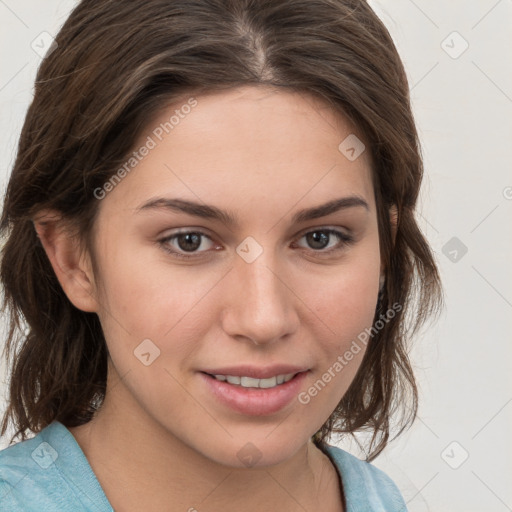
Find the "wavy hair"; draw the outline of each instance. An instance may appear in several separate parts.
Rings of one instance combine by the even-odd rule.
[[[70,222],[71,232],[93,256],[93,231],[99,203],[94,193],[125,161],[145,125],[165,106],[185,94],[228,90],[242,85],[267,85],[320,97],[330,108],[351,120],[359,130],[371,155],[373,180],[377,209],[381,259],[385,266],[385,286],[374,321],[395,302],[403,307],[370,339],[361,366],[344,397],[313,439],[320,447],[332,433],[372,432],[366,458],[371,462],[387,444],[394,424],[400,433],[413,422],[417,412],[418,393],[408,354],[412,334],[442,306],[442,287],[433,254],[416,221],[415,210],[423,174],[421,150],[411,108],[408,83],[402,62],[387,30],[365,0],[119,0],[81,0],[56,36],[56,46],[42,62],[36,76],[34,97],[26,115],[0,221],[2,241],[0,276],[4,291],[3,311],[8,313],[8,332],[3,354],[10,370],[7,407],[0,430],[4,435],[11,420],[16,436],[26,440],[28,430],[37,433],[56,419],[69,428],[89,422],[105,397],[108,351],[98,316],[75,308],[62,289],[34,229],[33,218],[46,207],[57,210]],[[389,208],[395,204],[398,218],[396,236],[393,244]]]

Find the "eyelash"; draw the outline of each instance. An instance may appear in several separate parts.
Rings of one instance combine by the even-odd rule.
[[[320,250],[311,249],[309,250],[318,255],[330,255],[339,251],[340,251],[356,242],[352,236],[337,230],[330,228],[320,228],[304,232],[297,240],[299,240],[310,234],[319,232],[336,236],[340,241],[341,245],[327,250]],[[188,231],[183,231],[166,237],[162,239],[158,240],[159,245],[168,253],[177,258],[182,259],[192,259],[199,258],[205,251],[197,252],[188,254],[179,252],[174,250],[169,247],[168,243],[177,237],[189,234],[195,234],[213,241],[207,234],[199,230],[192,230]]]

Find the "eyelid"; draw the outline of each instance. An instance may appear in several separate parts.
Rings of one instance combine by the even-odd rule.
[[[305,235],[309,233],[317,231],[334,232],[338,233],[347,237],[351,236],[350,234],[351,230],[347,228],[342,228],[341,226],[329,225],[322,225],[320,226],[315,226],[306,228],[302,230],[296,235],[295,234],[295,239],[300,238]]]

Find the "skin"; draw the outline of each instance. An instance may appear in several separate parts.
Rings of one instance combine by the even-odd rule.
[[[106,401],[89,424],[70,428],[115,510],[195,510],[202,511],[255,510],[343,511],[337,474],[332,463],[311,441],[311,437],[328,418],[350,385],[365,353],[362,349],[307,406],[295,400],[276,414],[255,417],[240,414],[215,401],[199,376],[199,369],[246,363],[262,366],[278,363],[302,364],[310,369],[300,391],[309,389],[348,348],[357,335],[372,325],[381,274],[377,221],[368,150],[351,162],[337,148],[348,135],[358,133],[354,126],[313,96],[258,87],[246,87],[196,97],[198,105],[100,202],[94,240],[99,274],[94,274],[89,254],[66,235],[54,211],[43,211],[33,222],[66,295],[77,308],[99,314],[110,354]],[[169,197],[207,203],[237,215],[238,227],[168,210],[136,210],[141,204],[156,197]],[[293,224],[291,218],[299,210],[351,195],[362,197],[369,207],[350,207],[317,219]],[[184,260],[165,252],[165,246],[187,255],[187,240],[158,242],[181,229],[205,231],[196,259]],[[349,246],[332,234],[324,244],[339,249],[327,255],[304,234],[332,227],[355,238]],[[254,238],[264,251],[253,263],[247,263],[235,250],[248,235]],[[160,356],[146,367],[133,352],[148,337],[160,349]],[[250,441],[262,456],[253,467],[245,467],[236,453]],[[167,120],[182,103],[162,110],[140,137],[140,147],[158,124]]]

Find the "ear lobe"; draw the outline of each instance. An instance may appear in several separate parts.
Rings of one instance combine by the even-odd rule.
[[[42,244],[59,282],[66,295],[72,304],[79,309],[86,312],[97,312],[98,306],[95,296],[94,278],[88,254],[82,254],[77,238],[72,236],[61,214],[54,210],[43,210],[37,214],[33,221],[36,232]]]

